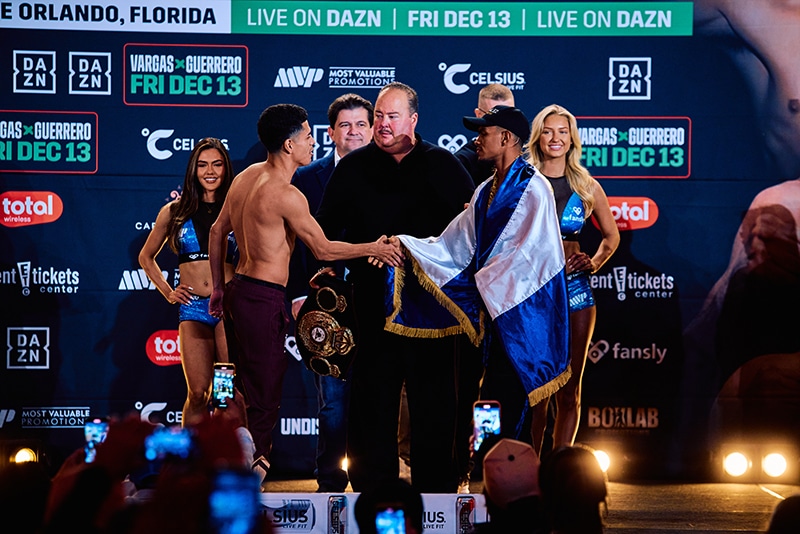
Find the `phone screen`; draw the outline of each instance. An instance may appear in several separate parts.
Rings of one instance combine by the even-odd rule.
[[[193,436],[189,429],[176,425],[169,427],[156,427],[150,435],[145,438],[145,456],[148,460],[152,461],[165,458],[169,456],[186,459],[193,453]]]
[[[210,513],[212,532],[216,534],[248,534],[256,532],[257,521],[260,504],[260,487],[257,476],[250,470],[221,469],[215,474],[213,486],[209,499]]]
[[[105,419],[99,418],[93,418],[85,423],[84,427],[85,441],[85,463],[91,463],[95,460],[96,454],[96,449],[97,445],[105,440],[108,432],[108,423]]]
[[[405,534],[405,518],[403,509],[386,508],[377,511],[376,516],[376,528],[377,534]]]
[[[225,364],[217,363],[214,367],[213,385],[212,392],[212,403],[213,407],[225,408],[233,397],[234,391],[234,386],[235,368],[234,364],[227,363]]]
[[[473,411],[474,436],[473,447],[473,451],[478,451],[486,436],[492,434],[499,435],[501,431],[500,416],[500,404],[496,401],[479,401],[474,404]]]

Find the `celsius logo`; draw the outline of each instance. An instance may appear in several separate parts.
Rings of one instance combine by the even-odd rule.
[[[647,347],[623,347],[619,342],[615,342],[612,347],[606,340],[599,340],[592,344],[588,353],[589,360],[596,364],[602,358],[608,353],[610,348],[614,359],[627,360],[647,360],[655,362],[657,365],[662,363],[667,353],[667,348],[660,348],[654,343]]]
[[[173,151],[191,151],[195,145],[195,140],[191,138],[184,138],[178,137],[171,139],[175,129],[159,129],[151,131],[148,127],[141,130],[141,135],[147,138],[147,149],[149,154],[154,158],[158,160],[165,160],[169,158],[173,155]],[[227,139],[219,139],[225,148],[229,149]],[[172,139],[167,143],[160,143],[162,149],[157,146],[161,140]],[[163,148],[165,144],[173,150]]]
[[[287,335],[285,339],[284,347],[286,351],[298,361],[298,362],[302,360],[302,357],[297,346],[296,338],[292,335]]]
[[[469,86],[466,84],[456,84],[453,79],[455,75],[467,71],[471,66],[471,64],[454,64],[449,67],[444,63],[440,63],[439,69],[444,72],[443,82],[446,88],[451,92],[455,94],[463,94],[469,90]]]
[[[154,402],[146,404],[138,401],[134,405],[135,409],[140,412],[140,420],[160,426],[164,426],[165,423],[170,425],[182,423],[182,412],[168,411],[164,415],[159,414],[167,408],[167,402]]]
[[[629,272],[626,266],[613,267],[612,272],[601,275],[596,274],[590,275],[590,284],[593,290],[602,289],[609,289],[616,290],[618,301],[626,301],[630,292],[636,299],[665,299],[673,297],[673,290],[676,284],[673,277],[664,273],[639,273],[635,271]]]
[[[177,330],[160,330],[153,333],[148,339],[146,343],[146,353],[151,362],[159,366],[179,365],[181,360],[180,347],[180,338]]]
[[[467,92],[471,86],[481,86],[493,83],[497,83],[505,85],[512,90],[523,90],[525,85],[525,76],[523,72],[470,72],[466,75],[468,83],[459,83],[455,80],[455,76],[463,73],[467,73],[472,65],[468,63],[464,64],[456,63],[449,66],[445,63],[440,63],[438,66],[439,70],[443,72],[443,82],[446,88],[453,94],[462,94]]]
[[[159,140],[169,138],[174,133],[174,129],[160,129],[156,130],[151,133],[149,129],[145,128],[141,131],[142,136],[147,137],[147,150],[153,158],[160,160],[168,159],[172,155],[172,151],[159,149],[155,145]]]
[[[274,84],[275,88],[289,88],[310,87],[313,83],[321,80],[325,71],[321,68],[316,68],[305,66],[293,66],[295,67],[279,68]]]
[[[462,134],[457,134],[456,136],[452,136],[444,134],[439,137],[438,142],[439,146],[448,150],[453,153],[457,152],[460,149],[468,142],[467,138]]]
[[[647,228],[651,226],[657,221],[659,213],[658,206],[652,199],[645,197],[608,197],[610,209],[620,231],[629,230],[635,230]],[[596,222],[594,222],[595,226],[599,228]]]
[[[313,531],[316,520],[316,511],[312,499],[276,499],[264,501],[261,512],[266,521],[279,531],[305,532],[309,532]]]
[[[49,223],[58,219],[63,214],[63,204],[61,199],[57,194],[50,192],[26,191],[10,191],[0,195],[0,206],[2,206],[2,216],[0,223],[8,227],[15,227]]]

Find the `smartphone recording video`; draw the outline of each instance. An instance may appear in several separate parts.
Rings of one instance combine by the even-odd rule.
[[[171,457],[186,459],[193,453],[193,437],[190,429],[176,425],[171,427],[161,426],[154,428],[151,434],[145,438],[145,456],[147,460],[153,461]]]
[[[251,470],[221,469],[215,473],[214,480],[209,502],[211,526],[211,531],[215,534],[251,534],[257,532],[260,503],[260,485],[257,477]]]
[[[212,406],[215,408],[226,408],[233,398],[234,392],[235,364],[218,362],[214,364],[214,370],[212,390]]]
[[[97,445],[105,440],[108,432],[108,421],[103,418],[93,418],[84,424],[85,443],[85,463],[91,463],[95,460],[97,449]]]
[[[403,509],[388,507],[377,511],[375,523],[377,534],[406,534],[405,521],[405,515]]]
[[[473,451],[478,451],[486,437],[491,434],[495,435],[499,435],[501,431],[500,410],[500,402],[492,400],[482,400],[474,403],[473,408],[473,429],[474,433],[473,446]]]

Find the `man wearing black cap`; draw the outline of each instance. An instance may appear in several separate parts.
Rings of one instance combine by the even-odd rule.
[[[529,121],[518,108],[496,105],[482,117],[463,117],[464,126],[479,133],[475,143],[479,159],[493,161],[495,168],[493,178],[479,185],[469,206],[450,223],[445,231],[436,238],[420,239],[406,235],[397,236],[409,261],[397,268],[389,286],[394,307],[388,317],[386,329],[408,336],[431,337],[454,331],[465,333],[475,345],[483,344],[489,347],[479,398],[499,400],[501,404],[501,436],[531,443],[530,408],[559,389],[570,377],[568,346],[569,337],[564,255],[554,197],[547,179],[522,157],[523,147],[530,134]],[[441,308],[431,305],[431,295]]]

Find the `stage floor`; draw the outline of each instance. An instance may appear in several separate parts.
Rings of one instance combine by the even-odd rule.
[[[606,534],[623,533],[663,533],[690,532],[697,534],[732,532],[750,534],[763,533],[766,529],[773,509],[782,498],[800,492],[800,485],[711,483],[650,483],[638,481],[634,483],[609,482],[610,501]],[[300,480],[276,480],[267,482],[265,487],[269,493],[313,493],[316,489],[316,481],[308,479]],[[470,493],[474,494],[482,491],[481,483],[473,482],[470,487]]]

